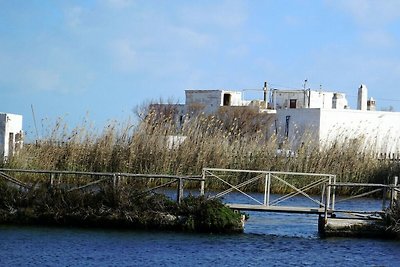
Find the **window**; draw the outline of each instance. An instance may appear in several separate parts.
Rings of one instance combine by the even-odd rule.
[[[289,106],[292,110],[293,109],[297,108],[297,99],[290,99],[290,104]]]
[[[289,128],[290,120],[290,116],[286,116],[286,120],[285,131],[285,135],[287,139],[289,136]]]

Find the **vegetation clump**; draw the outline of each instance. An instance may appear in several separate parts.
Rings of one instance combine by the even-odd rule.
[[[392,236],[396,236],[399,240],[400,238],[400,200],[396,200],[392,206],[392,207],[386,210],[385,216],[385,220],[387,228],[387,233],[388,231],[391,235]]]
[[[38,184],[30,190],[22,190],[9,185],[3,182],[0,186],[0,223],[7,224],[27,224],[90,227],[105,227],[139,229],[150,229],[205,232],[230,233],[243,231],[243,227],[240,214],[234,212],[225,206],[218,200],[210,200],[203,197],[196,197],[190,196],[183,199],[182,204],[178,204],[163,194],[151,193],[146,193],[125,187],[115,190],[109,185],[101,186],[95,190],[85,191],[78,190],[70,191]]]

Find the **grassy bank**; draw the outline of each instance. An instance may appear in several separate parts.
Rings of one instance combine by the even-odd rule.
[[[341,182],[360,182],[387,183],[389,178],[399,173],[399,162],[386,160],[379,160],[366,151],[360,153],[360,143],[353,140],[345,140],[323,150],[316,149],[309,140],[305,139],[302,148],[293,156],[277,155],[278,146],[274,136],[269,131],[270,118],[266,115],[261,115],[250,109],[236,109],[232,111],[222,110],[213,116],[195,115],[183,123],[183,127],[178,127],[173,110],[160,110],[150,112],[139,124],[112,122],[99,133],[86,124],[71,130],[60,121],[49,127],[47,135],[35,144],[26,144],[22,150],[7,163],[6,167],[27,169],[70,170],[106,172],[151,173],[186,175],[199,175],[204,167],[302,172],[325,173],[335,174]],[[187,137],[180,145],[172,144],[170,136],[181,135]],[[244,176],[239,180],[245,180]]]
[[[215,233],[234,233],[243,231],[241,215],[232,211],[217,200],[208,200],[203,197],[185,197],[179,205],[164,195],[149,193],[144,193],[131,187],[119,187],[117,191],[108,185],[104,185],[93,191],[69,191],[43,185],[34,187],[30,190],[21,190],[0,182],[0,224],[48,225],[63,226],[94,227],[108,227],[115,228],[168,230]]]

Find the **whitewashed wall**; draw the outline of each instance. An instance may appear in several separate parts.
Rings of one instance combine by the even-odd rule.
[[[223,106],[223,98],[224,94],[230,94],[231,96],[231,106],[242,106],[246,104],[242,101],[242,92],[235,91],[231,91],[223,90],[221,92],[221,101],[220,105]]]
[[[297,99],[297,104],[296,108],[316,108],[333,109],[333,102],[334,92],[329,92],[306,90],[307,91],[299,90],[289,91],[277,90],[273,90],[272,93],[272,106],[278,109],[285,109],[290,107],[290,99]],[[347,105],[347,101],[344,94],[339,94],[340,97],[337,101],[337,109],[343,109]]]
[[[311,96],[310,97],[310,108],[323,108],[330,109],[332,108],[333,98],[334,93],[330,92],[324,92],[314,91],[310,91]]]
[[[22,140],[18,143],[16,143],[18,134],[22,137],[22,115],[10,114],[0,113],[0,155],[7,157],[14,153],[16,146],[22,146]],[[8,139],[10,138],[10,133],[14,134],[13,135],[13,140]],[[12,151],[10,151],[10,140],[12,145]]]
[[[308,144],[311,142],[316,144],[314,145],[318,145],[319,139],[320,113],[320,109],[283,109],[277,110],[276,117],[276,128],[278,135],[278,142],[283,143],[287,143],[290,149],[296,150],[304,143]],[[288,124],[286,126],[286,118],[289,117]],[[286,130],[287,131],[287,138],[286,135]]]
[[[273,100],[272,106],[277,109],[284,109],[289,108],[290,104],[290,99],[297,99],[297,108],[303,108],[307,107],[308,100],[307,91],[299,91],[301,90],[291,91],[275,90],[273,91],[272,92],[272,102]]]
[[[188,110],[192,107],[203,107],[205,113],[212,113],[218,111],[219,107],[223,106],[224,97],[225,93],[231,95],[230,102],[230,106],[241,106],[248,105],[248,100],[247,102],[242,100],[242,92],[225,90],[186,90],[185,92],[186,96],[186,100],[185,105]]]
[[[370,152],[374,154],[392,158],[400,156],[400,113],[396,112],[366,111],[355,110],[321,109],[286,109],[284,110],[278,110],[276,116],[276,122],[278,133],[278,139],[281,143],[285,140],[289,144],[291,149],[296,150],[301,146],[303,142],[309,144],[316,144],[323,148],[332,145],[335,141],[352,143],[359,141],[364,152]],[[286,117],[290,115],[289,122],[289,129],[287,139],[286,138]]]
[[[219,90],[187,90],[185,91],[186,99],[185,105],[188,108],[199,106],[203,106],[204,108],[204,112],[209,113],[215,112],[220,106],[221,104],[221,91]]]
[[[321,110],[320,139],[323,146],[330,143],[336,139],[345,140],[353,139],[362,143],[364,147],[365,151],[371,150],[376,154],[381,153],[389,155],[394,153],[399,155],[400,151],[400,113],[396,112],[368,111],[354,110]]]

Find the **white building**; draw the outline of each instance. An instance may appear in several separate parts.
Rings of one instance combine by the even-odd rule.
[[[336,92],[327,92],[311,90],[283,90],[274,89],[272,92],[271,102],[272,102],[270,106],[275,110],[291,108],[314,108],[337,109],[344,109],[348,107],[348,103],[345,94]]]
[[[185,90],[185,94],[186,98],[185,107],[187,111],[194,109],[198,109],[207,114],[216,112],[220,107],[225,106],[245,106],[249,105],[249,101],[243,100],[242,92],[237,91],[223,90]]]
[[[389,112],[375,111],[375,101],[371,97],[368,101],[368,91],[366,85],[361,85],[358,90],[357,110],[350,110],[345,94],[338,92],[327,92],[315,90],[280,90],[276,89],[268,90],[266,82],[263,89],[264,93],[263,100],[248,101],[243,99],[242,92],[229,90],[186,90],[186,103],[179,105],[171,105],[176,109],[175,113],[181,124],[186,116],[200,111],[209,114],[215,112],[221,107],[252,106],[259,106],[259,112],[266,112],[275,117],[269,131],[276,134],[279,145],[286,144],[289,149],[296,150],[303,144],[314,145],[318,148],[327,147],[337,141],[352,142],[361,142],[363,150],[387,157],[400,157],[400,112]]]
[[[15,154],[22,147],[23,143],[22,120],[22,115],[19,115],[7,113],[0,113],[0,155],[5,159]]]
[[[391,112],[375,111],[375,101],[371,98],[367,101],[367,89],[365,85],[361,85],[358,92],[358,109],[355,110],[331,107],[323,105],[317,107],[293,109],[282,109],[277,111],[274,129],[281,144],[286,143],[288,147],[294,150],[298,149],[302,144],[313,144],[319,148],[328,147],[332,145],[336,142],[343,143],[359,142],[363,151],[373,153],[382,157],[399,158],[400,152],[400,112]],[[348,101],[342,101],[340,107]]]
[[[312,108],[310,109],[300,109],[294,110],[288,109],[277,111],[276,120],[276,132],[281,143],[287,143],[291,149],[296,150],[303,144],[314,144],[320,148],[332,146],[335,142],[344,143],[358,142],[364,150],[363,152],[371,152],[380,156],[393,158],[400,156],[400,123],[400,113],[396,112],[366,111],[358,110]]]
[[[150,111],[155,110],[161,113],[165,114],[169,114],[175,116],[178,125],[182,125],[183,121],[187,118],[194,114],[198,114],[202,113],[207,114],[211,114],[216,112],[222,107],[237,107],[248,106],[251,102],[243,100],[243,96],[242,92],[238,91],[226,90],[185,90],[185,98],[186,96],[185,104],[154,104],[150,105]]]

